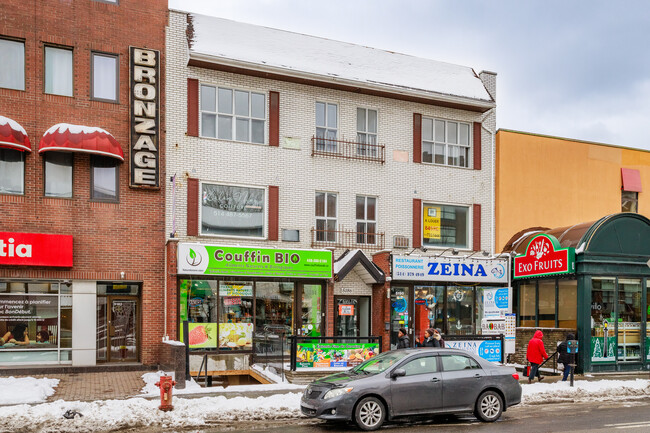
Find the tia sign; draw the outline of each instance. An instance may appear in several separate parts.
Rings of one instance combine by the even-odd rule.
[[[72,267],[73,261],[72,248],[73,242],[73,237],[68,235],[55,235],[45,234],[23,233],[0,232],[0,265],[43,266]]]
[[[534,237],[529,243],[525,254],[514,257],[514,279],[571,273],[575,272],[575,252],[574,248],[567,248],[561,249],[560,243],[553,235],[541,234]]]

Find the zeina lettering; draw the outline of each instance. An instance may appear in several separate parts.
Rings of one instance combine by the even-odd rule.
[[[443,263],[431,262],[428,263],[429,269],[428,274],[431,275],[454,276],[488,276],[482,264],[477,264]]]

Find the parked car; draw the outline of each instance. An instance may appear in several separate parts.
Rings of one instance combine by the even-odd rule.
[[[481,420],[487,422],[495,422],[507,408],[520,403],[522,391],[515,368],[495,364],[462,350],[432,348],[394,350],[380,354],[351,369],[316,380],[307,387],[301,399],[302,414],[326,420],[343,420],[354,421],[363,430],[376,430],[386,421],[401,417],[457,413],[472,413]]]

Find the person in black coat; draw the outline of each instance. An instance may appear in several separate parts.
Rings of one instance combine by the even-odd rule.
[[[566,381],[570,373],[571,369],[569,365],[571,361],[571,355],[567,351],[567,340],[575,340],[574,334],[568,333],[566,338],[558,347],[558,363],[562,363],[564,366],[563,377],[562,381]]]
[[[440,347],[439,339],[438,341],[434,336],[435,332],[432,328],[428,328],[430,329],[425,330],[424,335],[423,347]]]
[[[409,336],[408,338],[407,332],[405,328],[400,328],[398,332],[398,338],[397,349],[408,348],[411,346]]]

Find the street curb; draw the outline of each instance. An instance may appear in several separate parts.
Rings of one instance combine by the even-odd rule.
[[[303,393],[305,389],[281,389],[279,390],[262,390],[240,391],[217,391],[206,393],[172,394],[173,398],[181,398],[194,399],[206,397],[215,397],[222,396],[227,398],[242,397],[252,398],[267,397],[280,394]],[[154,395],[147,394],[143,395],[135,395],[127,398],[135,398],[140,397],[149,400],[155,400],[160,399],[160,395]]]

